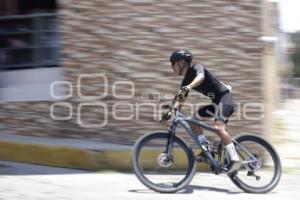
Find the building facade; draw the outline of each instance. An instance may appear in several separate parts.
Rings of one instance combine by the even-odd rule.
[[[150,131],[165,129],[159,122],[161,105],[170,101],[170,97],[178,90],[182,78],[174,76],[169,61],[169,54],[180,47],[193,51],[195,61],[203,65],[224,82],[231,85],[237,109],[228,126],[229,132],[234,135],[243,132],[252,132],[260,135],[269,133],[271,125],[272,106],[264,106],[273,104],[272,90],[270,85],[276,73],[268,73],[266,66],[273,59],[272,46],[268,46],[268,61],[266,61],[266,44],[261,38],[267,34],[273,34],[265,27],[272,26],[266,22],[268,18],[269,6],[275,4],[266,1],[254,0],[234,0],[198,1],[188,0],[184,1],[132,0],[117,1],[97,0],[82,1],[76,0],[60,0],[55,11],[57,15],[56,23],[60,46],[58,67],[38,67],[27,69],[6,69],[1,71],[2,75],[6,73],[19,73],[18,77],[25,73],[29,79],[40,78],[49,82],[43,82],[45,87],[31,90],[33,98],[14,100],[13,95],[6,99],[4,89],[11,91],[8,86],[2,86],[2,102],[0,106],[0,128],[3,133],[89,139],[120,143],[132,143],[140,135]],[[208,99],[192,94],[185,109],[187,114],[196,108],[196,104],[208,104]],[[18,93],[29,94],[25,83]],[[39,83],[30,83],[31,86]]]

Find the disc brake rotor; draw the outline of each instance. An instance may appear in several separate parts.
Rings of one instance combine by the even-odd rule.
[[[159,166],[166,168],[171,166],[173,162],[171,161],[173,160],[169,159],[166,153],[161,153],[157,158],[157,162]]]

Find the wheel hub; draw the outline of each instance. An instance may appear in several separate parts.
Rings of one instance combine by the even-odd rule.
[[[173,162],[172,161],[170,158],[169,159],[166,153],[161,153],[157,158],[157,162],[159,166],[166,168],[171,166]]]
[[[258,155],[255,155],[255,154],[251,156],[246,159],[246,163],[245,166],[248,170],[249,171],[256,171],[261,168],[262,164],[262,162]]]

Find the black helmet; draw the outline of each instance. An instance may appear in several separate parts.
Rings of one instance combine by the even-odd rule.
[[[170,62],[173,64],[176,61],[181,60],[183,59],[189,63],[191,63],[191,62],[193,58],[193,56],[191,52],[186,50],[180,49],[181,50],[177,50],[171,54],[170,58]]]

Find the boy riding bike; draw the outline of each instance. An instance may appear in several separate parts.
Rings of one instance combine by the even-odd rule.
[[[218,136],[219,136],[226,147],[232,162],[228,174],[234,173],[236,171],[241,167],[241,163],[238,156],[233,143],[232,144],[232,139],[226,129],[226,124],[234,109],[234,105],[230,87],[219,81],[219,80],[200,64],[192,64],[193,56],[191,52],[186,50],[177,50],[170,55],[170,60],[173,70],[175,74],[184,77],[181,84],[182,89],[186,91],[190,91],[192,89],[207,96],[211,99],[213,104],[207,106],[201,107],[198,111],[199,116],[204,117],[210,116],[209,113],[214,113],[215,120],[214,123],[214,127]],[[192,128],[195,133],[199,134],[199,139],[201,139],[201,134],[203,134],[203,130],[198,126],[194,125],[193,123],[189,123],[190,127]],[[197,118],[197,115],[194,116]]]

